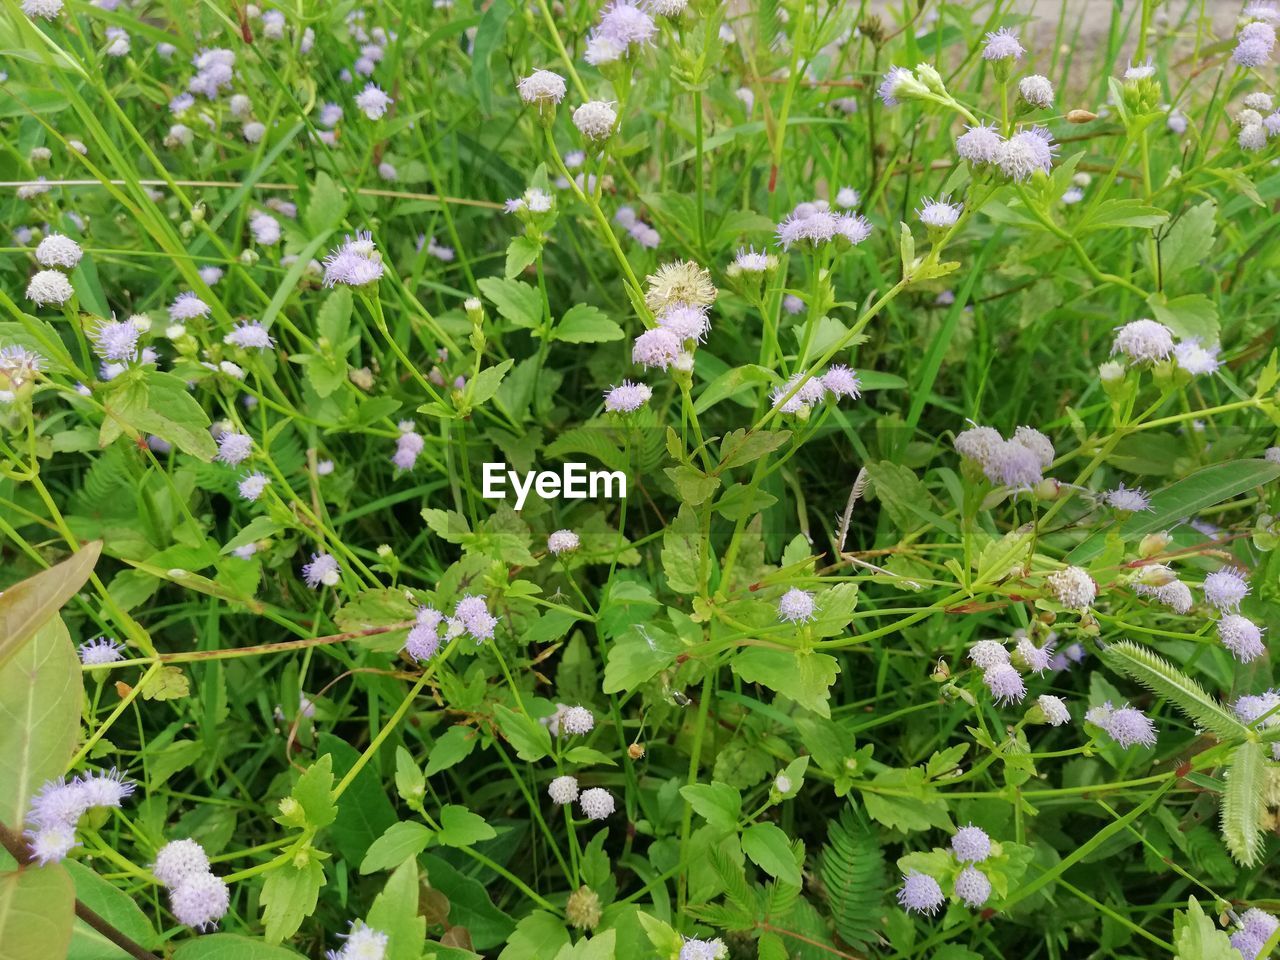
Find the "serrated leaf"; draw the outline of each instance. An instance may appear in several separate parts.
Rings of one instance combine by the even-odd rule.
[[[570,308],[564,315],[553,331],[553,339],[573,343],[588,343],[617,341],[625,336],[623,329],[600,309],[591,305],[579,304]]]
[[[681,787],[680,794],[696,813],[717,829],[726,832],[736,830],[741,814],[742,797],[739,791],[724,783],[715,782],[708,784],[692,784]]]
[[[447,805],[441,809],[439,818],[440,828],[437,838],[440,843],[447,846],[468,847],[497,836],[496,832],[482,817],[460,805]]]
[[[540,325],[543,315],[542,297],[537,288],[518,280],[491,277],[478,280],[477,285],[480,290],[495,306],[501,316],[520,327],[534,329]]]
[[[414,857],[431,844],[434,838],[434,832],[425,825],[417,822],[396,822],[370,845],[359,867],[360,874],[366,874],[398,867],[407,860]]]
[[[392,874],[382,890],[374,900],[366,919],[369,926],[387,934],[388,942],[385,960],[418,960],[422,956],[426,933],[426,919],[419,915],[420,889],[417,864],[411,858],[400,865]]]
[[[1246,738],[1250,731],[1233,713],[1213,700],[1199,684],[1150,650],[1126,640],[1109,644],[1102,649],[1101,656],[1107,664],[1175,705],[1193,721],[1224,739]]]
[[[551,751],[551,740],[548,728],[522,713],[518,713],[499,703],[495,708],[495,715],[502,733],[514,749],[520,759],[532,762],[548,755]]]
[[[279,943],[295,934],[304,920],[314,912],[325,877],[322,865],[314,858],[299,866],[291,860],[273,868],[266,873],[259,899],[263,907],[264,938],[270,943]]]
[[[1242,866],[1252,867],[1262,854],[1265,842],[1262,829],[1262,820],[1265,809],[1263,797],[1267,779],[1269,745],[1259,742],[1244,742],[1233,750],[1226,774],[1226,784],[1220,811],[1221,830],[1224,841],[1232,855]]]

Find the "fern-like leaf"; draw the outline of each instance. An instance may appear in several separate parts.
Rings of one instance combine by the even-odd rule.
[[[1120,641],[1103,648],[1102,657],[1107,664],[1175,705],[1194,722],[1224,739],[1243,739],[1249,737],[1250,730],[1227,709],[1212,699],[1199,684],[1150,650],[1129,641]]]
[[[1220,809],[1222,835],[1228,849],[1237,862],[1246,867],[1254,865],[1262,852],[1263,842],[1261,822],[1264,806],[1263,800],[1267,761],[1267,745],[1255,742],[1244,742],[1234,749],[1226,777],[1226,785]]]
[[[831,909],[837,933],[844,942],[858,947],[876,943],[882,912],[882,904],[886,889],[885,861],[875,832],[864,816],[849,805],[842,812],[839,820],[829,823],[827,841],[821,856],[820,873]]]

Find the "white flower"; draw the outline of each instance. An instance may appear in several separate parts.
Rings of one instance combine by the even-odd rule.
[[[575,777],[566,775],[557,777],[548,785],[548,795],[556,805],[566,805],[578,799],[579,793],[578,781]]]
[[[578,130],[590,140],[597,141],[605,139],[611,135],[617,119],[616,111],[610,103],[602,101],[590,101],[578,107],[573,114],[573,121]]]
[[[75,268],[81,260],[83,254],[79,245],[75,240],[58,233],[51,233],[42,239],[36,249],[35,254],[37,261],[44,267],[58,267],[69,269]]]
[[[74,296],[75,292],[70,282],[64,274],[56,270],[41,270],[31,278],[26,291],[26,297],[38,305],[64,304]]]
[[[551,71],[539,69],[517,82],[517,90],[524,103],[541,105],[561,103],[566,93],[566,83],[563,77]]]
[[[1052,108],[1054,100],[1054,89],[1052,83],[1045,77],[1041,75],[1030,75],[1019,80],[1019,94],[1025,102],[1032,106],[1043,109]]]
[[[591,820],[604,820],[615,812],[615,801],[612,795],[606,790],[602,788],[591,788],[582,792],[579,801],[580,808],[585,816]]]

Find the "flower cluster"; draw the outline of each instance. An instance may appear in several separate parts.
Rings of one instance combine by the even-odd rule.
[[[993,428],[975,425],[957,434],[954,443],[955,448],[965,460],[978,465],[991,483],[1016,489],[1029,489],[1044,480],[1044,470],[1053,464],[1055,451],[1051,441],[1041,432],[1029,426],[1019,426],[1010,438],[1006,439]]]
[[[90,809],[99,807],[120,808],[122,801],[134,791],[134,784],[125,778],[124,774],[113,768],[105,773],[86,773],[71,780],[59,779],[46,782],[32,798],[27,817],[29,847],[32,858],[43,865],[62,861],[79,843],[76,833],[77,824],[81,816]]]
[[[168,889],[171,913],[183,924],[198,930],[213,929],[228,910],[230,899],[229,890],[224,880],[211,872],[209,859],[203,847],[193,839],[187,838],[169,842],[157,852],[151,871],[158,881]]]

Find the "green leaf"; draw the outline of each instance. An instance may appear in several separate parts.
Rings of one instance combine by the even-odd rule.
[[[1169,299],[1159,292],[1150,295],[1147,300],[1155,319],[1169,327],[1178,338],[1195,338],[1206,344],[1216,344],[1220,338],[1219,312],[1215,304],[1204,294],[1189,294]]]
[[[325,875],[319,860],[311,859],[300,867],[293,861],[286,862],[267,871],[259,898],[263,908],[264,938],[271,943],[278,943],[293,936],[307,917],[315,910],[320,888],[324,885]]]
[[[31,797],[45,781],[63,776],[79,736],[83,689],[81,664],[62,619],[56,616],[45,623],[0,670],[0,822],[12,828],[23,823]]]
[[[744,429],[738,429],[727,434],[720,443],[721,468],[729,468],[753,463],[785,444],[791,438],[791,432],[786,430],[774,431],[748,431]]]
[[[161,939],[135,899],[98,875],[94,870],[76,860],[68,859],[61,863],[75,881],[75,898],[124,935],[149,950],[159,950]],[[112,960],[127,956],[122,950],[82,920],[77,917],[67,960]]]
[[[789,698],[799,705],[813,711],[823,717],[830,717],[829,699],[830,690],[840,669],[837,661],[830,655],[808,651],[781,650],[761,647],[747,647],[739,652],[732,661],[732,669],[744,682],[760,684]]]
[[[304,221],[310,234],[321,234],[334,229],[340,224],[347,210],[347,196],[328,173],[322,171],[316,175],[304,216]]]
[[[466,395],[467,403],[473,407],[478,406],[486,402],[496,394],[501,384],[503,379],[514,364],[514,360],[508,359],[496,365],[482,369],[468,382]]]
[[[425,795],[425,775],[404,746],[400,745],[396,749],[396,761],[395,780],[397,791],[401,798],[412,803],[419,803]]]
[[[466,927],[471,936],[473,948],[478,951],[486,951],[505,942],[515,925],[511,917],[494,906],[484,885],[476,880],[462,874],[443,858],[424,853],[423,860],[430,886],[444,895],[449,901],[449,925]]]
[[[173,954],[173,960],[299,960],[304,956],[286,947],[267,945],[258,940],[227,933],[214,933],[186,939],[179,943]]]
[[[217,452],[217,446],[209,432],[211,423],[205,411],[189,392],[185,381],[173,374],[151,370],[136,375],[126,374],[111,381],[105,393],[104,402],[106,415],[103,430],[123,424],[142,434],[153,434],[171,443],[184,452],[206,462],[211,462]]]
[[[387,829],[369,848],[359,868],[361,875],[398,867],[407,859],[414,858],[431,844],[435,836],[434,832],[424,824],[413,822],[397,822]]]
[[[70,874],[57,864],[41,868],[26,868],[0,874],[0,956],[5,960],[47,960],[66,956],[72,933],[75,904],[75,889]]]
[[[0,669],[73,597],[88,580],[101,553],[102,541],[96,540],[85,545],[69,558],[6,589],[0,596]]]
[[[307,826],[316,829],[325,827],[333,822],[337,814],[337,807],[332,796],[333,781],[332,756],[326,753],[307,769],[294,786],[291,795],[301,806],[305,814]]]
[[[602,689],[604,693],[630,692],[670,666],[684,647],[679,639],[669,631],[650,623],[634,623],[609,646]]]
[[[797,887],[802,884],[800,864],[787,836],[781,828],[770,822],[759,822],[746,829],[742,835],[742,848],[747,857],[770,876]]]
[[[553,332],[553,339],[575,343],[588,343],[616,341],[626,336],[622,328],[601,310],[591,305],[579,304],[568,309]]]
[[[540,326],[543,316],[543,305],[542,296],[537,288],[518,280],[491,277],[480,279],[477,283],[478,288],[496,307],[500,315],[519,327],[534,329]]]
[[[881,927],[881,906],[886,890],[885,860],[874,829],[855,805],[849,804],[842,809],[839,819],[828,822],[827,845],[822,849],[819,874],[831,909],[831,915],[841,939],[852,945],[865,948],[877,942]]]
[[[460,847],[468,847],[485,840],[493,839],[498,834],[483,818],[462,806],[454,805],[446,805],[441,809],[439,818],[441,826],[438,836],[439,843],[447,846]]]
[[[1216,240],[1215,236],[1217,205],[1214,199],[1207,199],[1188,209],[1174,222],[1158,245],[1161,274],[1167,285],[1178,282],[1185,273],[1203,265],[1208,257]]]
[[[551,751],[551,738],[546,726],[521,713],[517,713],[504,705],[498,704],[495,708],[495,715],[502,733],[511,744],[520,759],[532,762],[547,756]]]
[[[385,960],[418,960],[422,955],[426,932],[426,921],[419,913],[420,894],[417,863],[409,859],[395,870],[372,904],[366,919],[369,926],[388,935],[388,944]]]
[[[1231,944],[1229,934],[1218,929],[1211,918],[1204,913],[1196,898],[1190,896],[1186,913],[1177,915],[1175,919],[1175,932],[1174,936],[1175,960],[1239,960],[1241,954]]]
[[[344,859],[354,863],[361,863],[370,845],[398,819],[373,765],[367,765],[355,776],[342,796],[337,817],[329,828],[329,834]],[[332,754],[334,776],[340,779],[353,767],[359,757],[357,751],[345,741],[329,733],[322,733],[318,739],[318,752]]]
[[[1222,835],[1228,849],[1237,862],[1246,867],[1252,867],[1262,854],[1265,844],[1261,822],[1265,811],[1264,796],[1268,775],[1269,744],[1258,742],[1244,742],[1234,749],[1226,775],[1226,783],[1220,813]]]
[[[1151,509],[1135,515],[1121,525],[1120,534],[1125,541],[1133,542],[1150,533],[1170,529],[1186,518],[1194,516],[1210,507],[1258,487],[1265,486],[1280,477],[1280,465],[1257,459],[1240,459],[1208,466],[1157,491],[1151,498]],[[1081,565],[1101,553],[1106,543],[1106,533],[1097,533],[1080,544],[1069,554],[1066,562]]]
[[[1119,198],[1107,199],[1094,207],[1077,223],[1075,233],[1079,235],[1093,231],[1115,227],[1153,228],[1170,219],[1168,212],[1149,205],[1139,199]]]
[[[444,734],[437,738],[430,751],[426,771],[428,777],[454,766],[472,753],[479,740],[479,733],[473,728],[461,725],[456,725],[449,728]]]
[[[699,569],[703,540],[696,515],[691,506],[682,504],[674,521],[669,524],[663,535],[662,562],[668,586],[673,592],[691,595],[697,594],[700,587],[700,573]]]
[[[546,957],[554,957],[561,948],[570,942],[569,934],[563,923],[552,914],[539,910],[529,914],[519,921],[497,960],[539,960]]]
[[[484,113],[492,114],[492,92],[494,87],[490,64],[493,53],[503,42],[506,24],[513,10],[509,0],[494,0],[485,10],[480,19],[472,46],[470,79],[472,91]]]
[[[724,783],[714,782],[709,784],[690,784],[681,788],[680,793],[698,815],[702,817],[713,827],[724,832],[736,831],[741,814],[742,797],[739,791]]]
[[[694,506],[701,505],[715,493],[721,482],[719,477],[707,475],[700,470],[688,465],[680,465],[675,467],[667,467],[664,471],[671,480],[683,505]]]
[[[282,527],[268,515],[256,516],[221,548],[220,554],[226,556],[238,548],[257,541],[273,537],[281,531]]]
[[[1199,684],[1150,650],[1130,641],[1125,640],[1106,645],[1101,652],[1102,659],[1112,668],[1128,676],[1156,694],[1170,701],[1193,721],[1224,739],[1242,739],[1249,736],[1249,729],[1233,712],[1214,701]]]
[[[504,275],[506,279],[514,278],[524,271],[529,265],[535,262],[541,250],[540,244],[522,234],[513,238],[507,248],[505,262]]]

